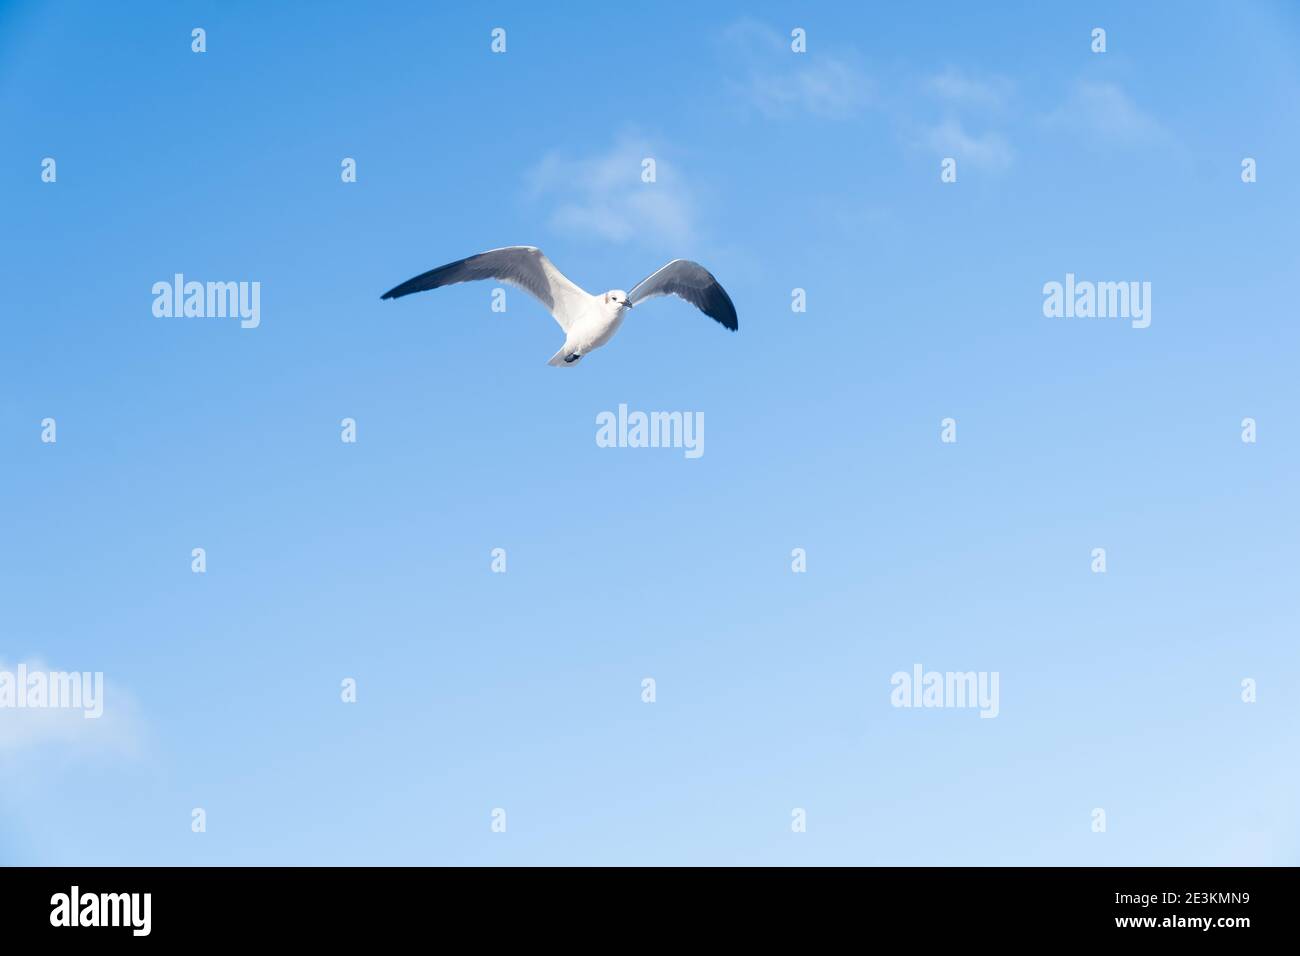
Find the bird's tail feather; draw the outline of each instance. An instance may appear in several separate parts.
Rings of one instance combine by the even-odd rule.
[[[573,353],[567,346],[562,348],[553,355],[547,364],[551,366],[565,368],[576,366],[581,359],[581,356],[575,356],[570,362],[565,359]]]

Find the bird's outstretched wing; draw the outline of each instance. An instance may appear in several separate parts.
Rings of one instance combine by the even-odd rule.
[[[513,246],[488,251],[438,267],[408,280],[383,294],[381,298],[386,300],[462,282],[494,278],[521,288],[530,293],[544,304],[566,333],[587,293],[564,276],[538,248],[530,246]]]
[[[738,329],[737,313],[729,296],[713,275],[696,262],[682,259],[675,259],[636,285],[628,295],[628,302],[633,306],[651,297],[663,295],[676,295],[690,303],[728,329],[734,331]]]

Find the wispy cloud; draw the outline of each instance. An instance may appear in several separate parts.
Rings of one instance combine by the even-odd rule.
[[[942,155],[956,158],[959,164],[990,170],[1003,170],[1011,164],[1013,157],[1013,150],[1003,137],[996,133],[988,132],[981,135],[973,135],[967,132],[959,120],[947,119],[929,129],[924,136],[924,145]]]
[[[8,760],[25,754],[36,756],[63,753],[132,756],[138,754],[142,741],[138,709],[133,698],[114,682],[104,681],[100,716],[87,719],[84,708],[0,706],[0,767]],[[39,660],[22,661],[26,674],[48,675],[52,669]],[[21,665],[0,660],[0,672],[5,672],[12,684]]]
[[[1048,125],[1070,128],[1076,135],[1089,136],[1110,143],[1141,143],[1161,138],[1166,134],[1163,126],[1153,117],[1141,109],[1119,85],[1111,82],[1079,81],[1073,87],[1064,104],[1047,116]]]
[[[955,156],[963,166],[993,171],[1005,169],[1013,163],[1014,151],[1002,134],[992,131],[970,132],[966,115],[974,111],[1001,112],[1009,105],[1014,85],[1003,76],[979,76],[951,67],[894,88],[891,96],[883,98],[853,50],[824,51],[813,37],[806,53],[793,53],[789,37],[758,21],[745,19],[730,26],[723,35],[739,72],[730,85],[740,96],[767,116],[777,118],[806,114],[833,119],[848,119],[869,108],[876,110],[904,141],[944,156]],[[932,122],[916,121],[917,112],[927,112],[925,99],[940,101],[939,119]]]
[[[657,242],[687,242],[695,235],[694,200],[676,165],[664,155],[665,151],[635,132],[627,132],[604,152],[578,157],[561,152],[548,153],[527,175],[531,199],[553,203],[549,224],[558,231],[591,236],[615,242],[624,242],[639,238]],[[643,164],[648,158],[654,161],[655,182],[643,182]]]
[[[733,24],[724,32],[724,40],[738,71],[729,81],[733,91],[768,117],[781,118],[807,114],[829,119],[843,119],[853,116],[872,103],[874,87],[870,78],[851,55],[826,51],[812,45],[806,53],[793,53],[789,37],[762,23],[746,19]]]
[[[933,96],[951,105],[965,107],[1000,110],[1007,106],[1013,90],[1012,81],[1000,76],[977,77],[952,66],[941,72],[930,76],[924,82],[924,89]]]

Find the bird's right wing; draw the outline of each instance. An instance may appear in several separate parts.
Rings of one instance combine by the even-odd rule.
[[[438,267],[406,281],[385,293],[381,298],[386,300],[457,283],[493,278],[522,288],[543,303],[566,333],[587,297],[583,290],[564,276],[536,246],[513,246],[488,251]]]
[[[731,331],[738,330],[737,313],[729,296],[713,275],[696,262],[676,258],[636,285],[628,294],[628,304],[635,306],[647,299],[658,296],[677,295]]]

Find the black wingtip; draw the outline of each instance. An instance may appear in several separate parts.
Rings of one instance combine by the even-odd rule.
[[[738,316],[734,304],[725,290],[710,274],[714,284],[713,288],[716,295],[715,301],[709,314],[725,328],[733,332],[738,331]]]
[[[419,280],[425,277],[416,277],[390,289],[381,296],[381,300],[395,299],[412,293],[416,291],[421,291],[422,287],[419,284]]]

